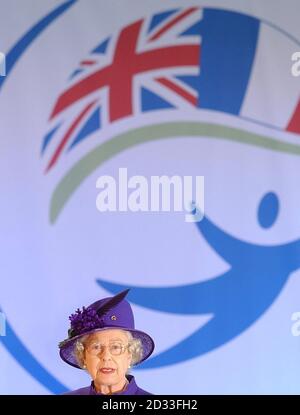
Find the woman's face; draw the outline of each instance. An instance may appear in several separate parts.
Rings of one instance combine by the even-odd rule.
[[[93,380],[97,390],[103,393],[110,393],[122,390],[126,381],[126,372],[130,365],[132,356],[128,351],[128,336],[125,331],[116,329],[111,329],[95,333],[89,336],[85,343],[85,365]],[[105,391],[107,386],[110,391]]]

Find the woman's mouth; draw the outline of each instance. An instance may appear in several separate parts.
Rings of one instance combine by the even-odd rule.
[[[115,372],[115,369],[111,368],[101,368],[100,371],[101,373],[106,374],[111,374]]]

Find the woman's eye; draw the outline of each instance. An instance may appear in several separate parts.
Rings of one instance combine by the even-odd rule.
[[[122,347],[119,345],[113,345],[111,346],[113,350],[118,350]]]
[[[99,344],[95,344],[90,347],[94,350],[100,350],[101,349],[101,345]]]
[[[114,351],[118,349],[118,345],[111,345],[110,344],[109,349]]]

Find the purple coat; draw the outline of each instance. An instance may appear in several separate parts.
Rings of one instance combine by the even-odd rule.
[[[126,375],[127,379],[128,379],[129,383],[127,387],[124,391],[112,394],[115,395],[150,395],[152,394],[138,387],[135,381],[135,380],[134,376],[130,375]],[[91,384],[92,385],[65,393],[64,395],[99,395],[108,396],[98,392],[96,392],[93,381]]]

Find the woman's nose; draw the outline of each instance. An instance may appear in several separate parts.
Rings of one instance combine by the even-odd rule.
[[[111,354],[109,350],[109,347],[107,346],[103,346],[101,352],[99,354],[102,358],[106,359],[110,358],[109,359],[111,358]]]

